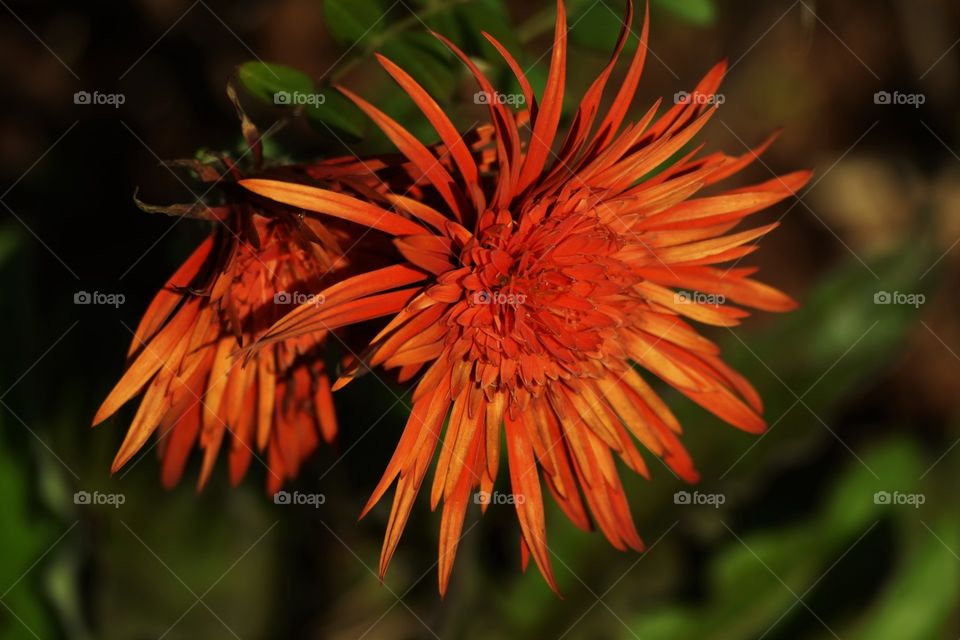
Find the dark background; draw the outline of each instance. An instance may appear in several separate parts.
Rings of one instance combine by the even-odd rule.
[[[761,278],[791,293],[803,307],[785,316],[762,315],[733,330],[712,331],[730,360],[765,396],[770,432],[759,438],[735,431],[667,393],[704,480],[695,490],[724,496],[721,508],[675,504],[674,492],[689,489],[657,466],[652,482],[627,481],[646,554],[622,554],[598,535],[579,532],[550,507],[548,532],[564,600],[553,595],[535,572],[520,574],[515,516],[509,506],[470,511],[450,591],[442,602],[436,594],[437,517],[419,501],[384,586],[374,576],[387,510],[381,506],[359,524],[355,519],[385,465],[405,419],[406,390],[367,376],[337,395],[342,432],[337,446],[320,449],[292,488],[326,495],[321,508],[276,506],[264,492],[264,471],[255,464],[239,489],[230,489],[222,465],[203,494],[195,494],[196,463],[173,492],[160,489],[156,456],[147,451],[114,477],[108,471],[133,409],[90,431],[97,405],[121,374],[130,333],[151,297],[206,231],[202,223],[139,212],[132,201],[135,187],[150,202],[191,202],[200,188],[159,164],[204,149],[236,149],[240,143],[237,116],[224,91],[238,64],[258,59],[298,68],[322,84],[334,76],[416,128],[417,120],[369,55],[425,29],[412,12],[458,39],[481,28],[498,28],[542,80],[553,12],[552,2],[398,2],[370,37],[351,47],[331,35],[319,0],[267,2],[170,1],[64,3],[3,1],[0,5],[0,266],[3,337],[0,350],[0,638],[490,638],[956,638],[960,633],[960,520],[957,509],[960,372],[957,278],[960,261],[960,5],[948,0],[755,2],[667,0],[652,3],[651,52],[633,114],[643,113],[656,98],[691,88],[718,58],[731,60],[722,106],[701,138],[711,148],[739,154],[782,125],[785,133],[762,160],[732,182],[758,181],[807,166],[817,173],[800,198],[761,215],[783,223],[749,261],[762,266]],[[623,6],[603,0],[571,2],[570,97],[580,96],[605,61]],[[274,160],[340,154],[342,135],[241,94],[260,130],[286,122],[267,142]],[[457,63],[441,59],[444,104],[465,127],[483,115],[471,99],[475,88]],[[120,307],[74,305],[77,291],[121,293]],[[74,104],[75,91],[121,93],[121,107]],[[121,494],[122,507],[76,505],[75,491]],[[877,91],[923,95],[922,106],[876,104]],[[875,304],[878,291],[924,296],[922,305]],[[878,490],[924,503],[883,505]],[[385,148],[369,128],[357,150]]]

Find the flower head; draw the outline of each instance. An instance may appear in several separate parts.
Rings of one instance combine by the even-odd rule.
[[[321,307],[325,299],[316,292],[376,263],[376,239],[335,220],[322,221],[236,187],[235,181],[244,176],[238,162],[224,155],[209,163],[185,162],[208,186],[206,191],[222,190],[223,204],[163,207],[140,206],[147,210],[200,218],[212,222],[213,230],[152,300],[135,332],[128,353],[129,367],[95,414],[94,425],[99,424],[140,392],[144,395],[111,469],[116,473],[156,434],[164,486],[177,484],[194,447],[204,451],[198,487],[206,485],[220,450],[227,446],[230,482],[237,485],[254,458],[267,469],[267,490],[272,493],[293,476],[322,439],[328,442],[336,436],[337,425],[326,362],[330,335],[326,330],[275,343],[246,361],[238,356],[241,349],[253,343],[290,310],[303,303]],[[271,168],[274,173],[312,179],[336,190],[372,193],[388,184],[375,173],[388,169],[404,172],[375,157],[364,163],[341,158],[308,164]],[[260,169],[259,136],[241,112],[254,170]],[[350,260],[344,257],[345,247],[350,247]]]
[[[107,418],[131,397],[145,389],[144,396],[112,467],[115,472],[140,450],[154,432],[158,432],[164,485],[171,486],[179,480],[189,453],[197,444],[204,452],[199,486],[205,485],[228,431],[230,479],[237,484],[247,469],[255,450],[267,452],[268,486],[274,492],[283,481],[295,475],[301,461],[316,447],[319,435],[330,441],[336,432],[329,377],[324,368],[322,354],[315,353],[326,336],[320,334],[283,342],[260,352],[250,367],[239,366],[234,352],[260,335],[289,308],[287,300],[310,295],[322,286],[324,264],[331,265],[331,258],[322,247],[299,241],[283,223],[258,217],[251,222],[262,243],[259,248],[233,237],[226,229],[217,228],[194,252],[152,301],[135,333],[129,353],[132,363],[95,416],[94,425]]]
[[[402,379],[419,375],[410,420],[365,513],[397,483],[379,570],[385,572],[434,455],[438,459],[430,491],[431,506],[443,505],[440,539],[440,590],[446,589],[468,504],[475,490],[490,494],[498,477],[502,438],[520,528],[523,564],[531,555],[549,584],[556,589],[545,531],[542,483],[573,522],[586,530],[595,524],[616,548],[642,549],[617,469],[617,458],[638,474],[649,475],[637,442],[686,481],[698,479],[693,463],[680,442],[680,424],[646,379],[650,373],[735,427],[756,433],[764,429],[761,400],[750,384],[721,360],[718,349],[688,321],[731,327],[748,314],[740,306],[783,312],[795,306],[787,296],[750,278],[753,268],[717,266],[745,257],[774,225],[733,232],[741,219],[793,194],[809,179],[809,172],[791,173],[760,184],[708,196],[697,193],[743,168],[771,142],[740,157],[684,150],[714,113],[716,100],[683,101],[657,116],[659,102],[635,122],[625,122],[647,52],[648,23],[609,110],[600,118],[599,105],[632,23],[632,2],[612,58],[587,91],[564,139],[557,144],[565,81],[566,25],[563,1],[559,2],[549,78],[539,103],[518,63],[495,39],[485,34],[516,74],[528,108],[518,111],[506,100],[486,100],[492,121],[473,134],[486,145],[467,144],[434,99],[399,66],[381,57],[383,67],[409,94],[439,135],[443,147],[430,149],[372,104],[344,90],[384,131],[420,175],[421,197],[386,192],[381,202],[360,200],[304,184],[264,179],[241,180],[242,186],[281,203],[361,223],[390,234],[407,263],[344,281],[331,289],[324,309],[298,308],[260,338],[264,346],[377,315],[396,314],[370,345],[365,365],[400,369]],[[474,74],[482,92],[498,95],[491,82],[458,47],[440,37]],[[713,97],[726,67],[721,62],[697,85],[695,95]],[[333,388],[350,380],[350,371]]]

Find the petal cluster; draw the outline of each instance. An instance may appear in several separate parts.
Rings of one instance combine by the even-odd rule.
[[[134,335],[129,354],[132,363],[93,419],[95,425],[111,415],[130,398],[144,389],[144,396],[113,466],[114,472],[129,461],[158,430],[164,485],[171,486],[179,480],[189,453],[196,444],[204,453],[199,485],[205,485],[228,432],[230,479],[236,484],[248,468],[255,450],[267,452],[268,485],[274,492],[284,479],[294,476],[301,462],[316,447],[319,435],[330,441],[337,431],[328,376],[322,355],[323,333],[283,342],[258,352],[248,367],[238,366],[234,354],[282,316],[286,300],[309,296],[320,287],[324,267],[332,257],[316,245],[300,246],[282,224],[260,219],[254,223],[262,244],[259,250],[219,229],[206,239],[153,300]]]
[[[198,489],[207,484],[220,451],[226,449],[231,483],[238,484],[254,459],[266,469],[267,489],[271,494],[296,475],[302,462],[314,451],[321,440],[331,442],[338,431],[327,361],[330,346],[344,340],[324,330],[277,342],[245,359],[238,357],[241,350],[255,343],[267,330],[300,304],[322,305],[324,299],[316,293],[375,262],[375,238],[358,242],[358,233],[340,224],[327,224],[236,188],[235,180],[244,176],[228,158],[223,173],[209,166],[197,167],[197,174],[226,193],[226,202],[216,207],[195,206],[214,228],[154,297],[137,327],[128,351],[129,367],[95,414],[94,425],[101,423],[139,393],[143,397],[111,469],[115,472],[126,465],[154,435],[162,464],[162,483],[169,488],[180,480],[192,450],[201,449],[202,461]],[[273,168],[276,173],[320,181],[332,189],[376,192],[385,183],[374,174],[389,165],[373,158],[365,164],[342,158],[304,165]],[[352,249],[347,260],[345,246]]]

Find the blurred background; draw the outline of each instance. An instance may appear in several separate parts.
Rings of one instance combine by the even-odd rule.
[[[241,101],[267,138],[267,154],[274,162],[337,155],[347,142],[362,151],[388,148],[356,112],[332,98],[325,108],[290,109],[265,102],[278,89],[345,83],[427,138],[429,130],[371,57],[382,51],[414,73],[464,127],[484,116],[464,69],[425,35],[428,26],[459,42],[508,88],[507,75],[477,33],[485,28],[507,44],[542,89],[555,13],[553,2],[491,0],[242,0],[143,0],[86,3],[4,0],[0,4],[0,281],[3,333],[0,381],[0,638],[637,638],[652,640],[770,638],[957,638],[960,633],[960,471],[960,302],[960,5],[950,0],[652,0],[651,50],[633,114],[692,86],[721,57],[731,62],[722,105],[701,138],[712,149],[741,153],[781,126],[785,132],[765,157],[730,183],[757,182],[789,170],[812,167],[817,173],[802,195],[761,215],[782,224],[752,258],[763,278],[799,299],[800,310],[710,332],[765,399],[770,430],[759,438],[725,426],[674,394],[666,394],[704,479],[688,488],[657,464],[650,482],[624,475],[647,552],[618,553],[598,534],[580,533],[550,506],[548,533],[563,599],[554,596],[536,572],[520,573],[515,514],[508,504],[470,512],[448,596],[436,595],[437,517],[419,500],[384,585],[374,575],[388,509],[382,504],[360,523],[356,518],[384,467],[406,419],[407,388],[388,389],[370,375],[337,394],[342,433],[336,446],[320,449],[291,488],[327,497],[320,507],[273,504],[257,464],[235,490],[220,465],[205,492],[196,494],[197,459],[175,491],[161,489],[156,455],[147,450],[113,478],[108,468],[133,413],[132,405],[96,430],[88,428],[96,407],[122,372],[130,332],[155,292],[206,232],[203,223],[140,212],[131,196],[158,203],[192,202],[189,177],[171,172],[161,161],[194,156],[199,149],[236,150],[241,143],[238,119],[224,89],[239,74]],[[624,6],[613,0],[568,0],[571,36],[566,121],[609,54]],[[122,305],[76,305],[80,291],[121,294]],[[78,504],[77,491],[113,497],[100,504]]]

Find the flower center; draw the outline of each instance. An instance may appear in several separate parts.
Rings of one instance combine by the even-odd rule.
[[[522,387],[537,397],[547,381],[597,375],[597,366],[608,340],[614,340],[622,319],[614,309],[622,308],[623,295],[631,293],[624,263],[617,256],[624,242],[592,215],[570,212],[521,229],[512,224],[491,225],[461,253],[462,264],[471,270],[462,280],[465,304],[450,319],[461,327],[455,351],[476,362],[474,381],[481,386]]]

